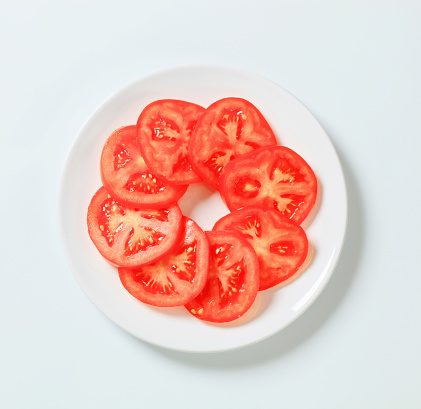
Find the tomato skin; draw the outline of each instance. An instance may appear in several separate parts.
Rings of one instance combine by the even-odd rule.
[[[177,243],[181,227],[182,214],[178,204],[162,209],[140,209],[128,207],[120,203],[108,193],[102,186],[94,195],[88,207],[87,220],[88,234],[102,256],[113,265],[131,268],[150,263],[164,256],[171,251]]]
[[[249,206],[242,209],[234,211],[217,221],[213,227],[213,231],[233,231],[241,234],[253,247],[258,257],[260,269],[260,290],[268,289],[293,278],[306,259],[308,252],[308,240],[305,232],[300,225],[283,216],[280,212],[263,206]]]
[[[152,102],[144,108],[138,118],[137,125],[137,135],[145,162],[152,171],[167,182],[176,185],[184,185],[201,182],[201,179],[192,168],[189,158],[188,149],[192,132],[199,118],[205,109],[199,105],[185,101],[172,99],[163,99]]]
[[[259,110],[251,103],[245,99],[232,97],[221,99],[211,104],[201,116],[192,134],[189,149],[190,161],[196,173],[205,181],[218,190],[220,174],[225,165],[238,156],[263,146],[276,145],[277,140],[269,124]]]
[[[203,291],[194,299],[185,305],[190,314],[204,321],[218,323],[229,322],[239,318],[247,312],[255,300],[259,287],[259,264],[254,250],[239,234],[231,232],[206,232],[210,246],[210,259],[208,279]]]
[[[141,151],[137,138],[136,126],[124,126],[114,131],[107,139],[102,150],[100,163],[101,177],[102,183],[109,193],[119,200],[119,202],[127,206],[147,208],[162,208],[169,207],[180,199],[187,189],[188,185],[181,185],[177,186],[169,184],[165,182],[151,172],[142,158]]]
[[[209,260],[209,243],[206,235],[200,227],[191,219],[183,217],[183,226],[177,246],[168,254],[156,262],[136,269],[118,268],[120,279],[125,289],[134,297],[147,304],[160,307],[167,307],[182,306],[197,296],[202,290],[205,285],[208,274]]]
[[[261,205],[272,208],[299,224],[308,216],[315,203],[317,195],[317,179],[312,169],[302,157],[292,150],[284,146],[272,146],[259,149],[241,156],[228,164],[222,172],[220,180],[220,193],[228,207],[232,211],[246,206]]]

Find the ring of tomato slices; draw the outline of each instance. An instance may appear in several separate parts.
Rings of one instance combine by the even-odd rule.
[[[127,267],[134,267],[153,262],[171,251],[177,243],[181,226],[182,213],[178,205],[174,203],[171,207],[160,209],[141,209],[124,206],[110,195],[105,188],[101,187],[94,195],[88,207],[87,222],[89,236],[103,257],[116,266]]]
[[[166,307],[183,306],[194,316],[204,321],[219,323],[232,321],[244,315],[251,307],[259,290],[264,290],[296,278],[308,254],[308,239],[300,225],[314,206],[317,193],[317,180],[310,166],[296,153],[288,148],[277,145],[277,140],[267,121],[254,105],[242,98],[223,98],[210,105],[207,109],[189,102],[171,99],[165,99],[152,102],[140,113],[136,126],[125,126],[116,130],[108,137],[101,154],[101,176],[103,187],[96,192],[89,205],[87,218],[88,232],[93,242],[104,258],[117,267],[120,280],[123,286],[132,296],[149,305]],[[202,179],[218,190],[231,212],[218,221],[211,232],[205,232],[192,220],[183,216],[177,202],[185,192],[189,183],[199,183]]]
[[[137,137],[136,126],[125,126],[114,131],[108,138],[105,143],[101,154],[100,165],[102,183],[109,193],[119,200],[120,203],[130,206],[148,208],[162,208],[170,206],[179,200],[185,192],[188,186],[186,185],[171,185],[149,170],[142,156],[139,143],[136,138]]]
[[[197,123],[190,140],[189,153],[190,161],[196,173],[204,180],[216,189],[218,189],[220,174],[227,164],[238,156],[264,146],[277,145],[277,140],[269,124],[259,110],[247,100],[240,98],[223,98],[210,105],[202,115]]]
[[[241,234],[252,246],[258,257],[260,269],[260,290],[265,290],[292,278],[297,272],[306,259],[308,251],[308,239],[301,226],[282,215],[278,211],[261,206],[250,206],[233,212],[216,221],[213,231],[233,231]]]
[[[207,282],[202,292],[194,299],[185,305],[186,309],[193,315],[201,320],[218,323],[233,321],[240,317],[248,311],[255,299],[259,289],[259,264],[255,252],[248,242],[238,234],[230,232],[206,232],[210,246],[210,257],[209,270]]]
[[[208,273],[209,259],[209,245],[205,232],[192,220],[183,216],[181,235],[177,245],[170,253],[153,263],[133,269],[122,268],[118,269],[120,279],[125,289],[133,296],[143,302],[154,306],[165,307],[182,306],[197,296],[205,286]]]
[[[312,169],[302,157],[292,150],[284,146],[272,146],[259,149],[241,156],[228,164],[222,172],[220,180],[220,192],[229,209],[233,211],[246,206],[261,205],[274,209],[299,224],[306,218],[315,204],[317,193],[317,179]]]
[[[191,135],[199,118],[205,109],[199,105],[185,101],[170,99],[164,99],[155,101],[146,106],[139,116],[137,123],[137,136],[139,140],[144,159],[149,168],[167,182],[178,185],[182,185],[201,182],[201,178],[193,170],[189,159],[188,150]]]

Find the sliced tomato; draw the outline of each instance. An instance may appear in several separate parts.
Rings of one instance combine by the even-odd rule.
[[[190,313],[201,320],[220,323],[234,320],[242,316],[252,305],[256,297],[259,287],[259,264],[254,250],[240,235],[230,232],[207,232],[210,245],[210,261],[208,279],[204,289],[197,297],[185,306]]]
[[[308,251],[308,239],[302,227],[276,211],[262,206],[249,206],[235,211],[220,219],[214,226],[213,231],[233,231],[241,234],[253,247],[258,257],[260,269],[260,290],[264,290],[283,282],[293,277],[305,261]]]
[[[119,276],[123,285],[130,294],[142,302],[155,306],[164,307],[182,306],[193,299],[202,291],[207,279],[209,262],[209,245],[206,235],[200,227],[191,219],[184,216],[182,232],[177,245],[168,255],[151,264],[133,269],[119,268]]]
[[[160,208],[167,207],[178,201],[186,191],[188,185],[172,185],[167,182],[149,170],[142,156],[141,151],[137,137],[136,126],[125,126],[114,131],[108,138],[102,150],[100,166],[102,183],[109,193],[114,197],[118,199],[120,203],[130,206],[150,208]]]
[[[264,146],[277,144],[276,138],[270,126],[259,110],[247,100],[239,98],[224,98],[210,105],[200,118],[194,130],[190,141],[189,154],[193,168],[202,179],[217,189],[220,175],[225,166],[237,156]]]
[[[138,137],[141,147],[143,156],[146,163],[151,170],[169,183],[182,185],[200,182],[201,178],[193,170],[189,160],[188,149],[191,134],[204,108],[196,104],[179,100],[164,99],[152,102],[144,108],[139,117],[137,123],[137,129]]]
[[[315,204],[317,193],[317,181],[314,172],[304,159],[291,149],[283,146],[272,146],[259,149],[244,155],[229,163],[221,174],[220,183],[220,193],[231,211],[251,205],[260,205],[267,206],[276,210],[297,223],[301,223],[307,216]]]
[[[88,232],[93,242],[101,254],[114,265],[126,267],[134,267],[152,262],[162,257],[172,250],[177,243],[178,237],[181,227],[181,211],[177,204],[167,208],[157,209],[140,209],[125,206],[111,196],[103,186],[95,194],[89,204],[87,218]]]

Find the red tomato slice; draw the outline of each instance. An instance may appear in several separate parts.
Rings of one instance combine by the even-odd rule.
[[[220,183],[220,193],[231,211],[244,207],[254,205],[263,205],[274,209],[299,224],[305,219],[315,204],[317,193],[317,181],[313,171],[303,158],[289,148],[282,146],[273,146],[259,149],[244,155],[229,163],[221,174]]]
[[[234,231],[242,234],[253,247],[258,257],[260,268],[260,291],[272,287],[293,277],[304,262],[308,252],[308,239],[303,229],[299,225],[283,216],[277,211],[261,206],[251,206],[233,212],[222,218],[216,223],[213,229],[215,231]]]
[[[235,320],[244,314],[252,305],[256,297],[259,287],[259,264],[254,250],[240,235],[230,232],[207,232],[210,245],[210,261],[208,279],[204,289],[197,297],[185,306],[190,313],[201,320],[220,323]]]
[[[139,144],[136,139],[137,134],[136,130],[136,126],[126,126],[118,129],[109,136],[102,150],[101,161],[100,165],[102,182],[107,191],[121,203],[128,206],[152,208],[160,208],[167,207],[178,201],[185,192],[188,186],[184,185],[175,186],[164,181],[149,170],[142,157]]]
[[[178,237],[181,227],[181,211],[177,204],[168,208],[158,209],[140,209],[124,206],[110,195],[102,186],[93,197],[88,208],[87,221],[89,234],[93,242],[101,254],[110,262],[115,265],[125,267],[135,267],[155,261],[170,252],[177,243]]]
[[[188,149],[190,139],[192,131],[196,125],[198,119],[204,110],[204,108],[198,105],[184,101],[167,99],[153,102],[144,108],[139,117],[137,123],[137,130],[143,156],[146,163],[151,170],[169,183],[182,185],[200,182],[200,178],[193,170],[189,160]]]
[[[182,233],[176,247],[166,256],[154,263],[133,269],[119,268],[119,274],[122,284],[131,295],[143,302],[155,306],[166,307],[181,306],[192,300],[202,291],[207,279],[209,262],[209,245],[205,232],[192,220],[184,217]]]
[[[257,108],[246,100],[239,98],[225,98],[215,102],[208,107],[199,120],[191,138],[189,150],[190,161],[197,174],[204,180],[217,189],[220,175],[225,166],[237,156],[264,146],[277,144],[276,137],[266,120]]]

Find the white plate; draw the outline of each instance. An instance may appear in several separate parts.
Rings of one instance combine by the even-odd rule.
[[[95,305],[116,324],[140,339],[159,346],[176,350],[196,352],[210,352],[234,349],[258,342],[278,332],[292,322],[314,302],[330,278],[339,257],[345,234],[347,211],[346,191],[341,166],[330,140],[318,122],[302,103],[278,85],[255,74],[236,69],[217,66],[191,66],[171,69],[142,78],[116,93],[94,112],[80,131],[70,151],[63,173],[59,205],[62,239],[71,269],[80,286]],[[86,214],[89,201],[100,185],[99,160],[103,144],[110,133],[120,126],[134,124],[143,107],[151,101],[163,98],[181,99],[207,106],[218,99],[230,96],[237,96],[249,100],[258,107],[271,125],[280,143],[294,149],[310,164],[318,178],[320,192],[314,210],[303,224],[313,250],[311,259],[304,272],[294,281],[285,287],[261,291],[252,309],[236,323],[218,325],[208,324],[194,318],[182,307],[166,309],[150,307],[136,300],[123,289],[115,269],[100,256],[88,237],[86,225]],[[215,222],[228,212],[217,193],[203,184],[190,186],[180,203],[183,214],[193,218],[204,230],[210,230]]]

